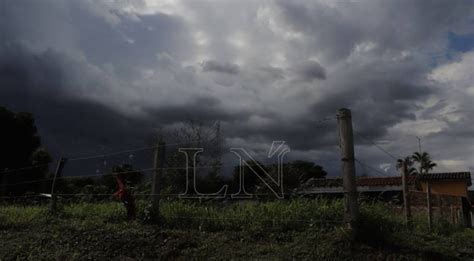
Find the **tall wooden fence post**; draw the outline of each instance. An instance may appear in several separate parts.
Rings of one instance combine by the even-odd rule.
[[[402,160],[400,170],[402,178],[403,196],[404,207],[404,211],[405,221],[407,226],[411,226],[411,209],[409,193],[408,186],[408,176],[406,162]]]
[[[356,183],[354,150],[353,135],[351,111],[348,109],[343,108],[338,110],[337,116],[339,129],[341,155],[343,178],[343,184],[345,195],[345,219],[349,226],[353,231],[353,236],[357,236],[357,224],[359,211],[358,204],[358,196]]]
[[[159,141],[154,153],[154,163],[153,161],[154,168],[152,188],[152,218],[156,220],[160,220],[160,197],[161,191],[162,175],[164,171],[165,155],[165,144],[163,141]]]
[[[427,182],[427,210],[428,222],[428,226],[431,231],[432,228],[432,208],[431,191],[431,186],[430,182]]]
[[[67,161],[67,158],[60,157],[54,176],[51,187],[51,210],[52,212],[56,212],[57,208],[57,199],[55,195],[54,194],[55,190],[56,180],[58,177],[61,177],[62,171]]]

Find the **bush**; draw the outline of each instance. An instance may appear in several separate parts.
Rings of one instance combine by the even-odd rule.
[[[360,215],[358,227],[360,231],[358,240],[364,243],[375,246],[381,246],[387,243],[391,234],[395,231],[400,230],[405,230],[403,219],[397,215],[393,215],[393,211],[390,204],[376,203],[364,203],[360,205]]]

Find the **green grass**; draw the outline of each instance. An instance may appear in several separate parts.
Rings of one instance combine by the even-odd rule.
[[[163,225],[167,228],[179,229],[186,228],[198,228],[202,230],[213,231],[229,230],[231,231],[254,230],[260,229],[281,231],[296,230],[303,230],[309,227],[316,226],[324,226],[338,224],[343,220],[342,205],[340,201],[331,202],[324,200],[316,201],[302,200],[285,202],[277,201],[261,203],[251,202],[245,202],[224,207],[210,204],[198,204],[190,202],[179,201],[163,204],[161,211],[162,216],[164,220]]]
[[[123,206],[119,202],[69,203],[61,206],[59,213],[52,215],[46,205],[25,206],[17,205],[0,205],[0,260],[19,259],[49,260],[60,259],[150,259],[244,259],[252,258],[265,259],[359,259],[426,260],[433,259],[472,260],[474,256],[474,230],[446,224],[437,224],[432,232],[427,231],[422,218],[416,218],[413,231],[406,228],[401,217],[387,203],[361,204],[360,234],[354,243],[350,238],[350,232],[342,222],[344,205],[341,200],[302,200],[234,203],[230,204],[188,201],[166,201],[161,204],[162,224],[158,225],[145,223],[147,203],[143,201],[138,202],[138,219],[127,223]]]

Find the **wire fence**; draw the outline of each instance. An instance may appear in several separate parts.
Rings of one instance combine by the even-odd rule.
[[[178,170],[203,169],[230,167],[238,167],[234,164],[213,164],[211,165],[202,165],[191,167],[177,167],[173,166],[141,168],[127,171],[104,171],[105,167],[93,173],[89,172],[71,175],[54,177],[39,178],[17,182],[0,184],[0,190],[4,190],[8,187],[13,187],[27,184],[31,184],[49,182],[57,180],[64,180],[90,178],[91,179],[130,173],[152,173],[157,171]],[[154,151],[159,147],[155,146],[147,146],[137,147],[104,153],[100,153],[67,158],[67,163],[96,159],[104,160],[104,166],[106,158],[115,157],[121,155],[144,151]],[[8,169],[0,172],[0,176],[6,177],[15,174],[18,176],[32,170],[58,165],[58,161],[31,166],[26,166],[14,169]],[[379,177],[389,177],[397,174],[387,172],[379,168],[373,166],[357,157],[353,159],[363,170],[369,172],[370,176]],[[355,136],[370,144],[373,148],[377,149],[390,158],[392,162],[398,159],[395,155],[372,140],[363,135],[354,129]],[[312,126],[322,125],[335,120],[339,120],[338,116],[326,117],[310,122]],[[191,140],[183,142],[167,143],[162,146],[167,147],[192,144],[194,142],[200,142],[203,140]],[[114,194],[88,194],[91,196],[110,196]],[[322,162],[333,161],[342,161],[339,159],[327,159]],[[136,194],[136,196],[154,196],[151,194]],[[74,196],[70,194],[56,194],[54,195],[63,196]],[[285,193],[285,195],[297,195],[297,193]],[[259,196],[258,193],[253,193],[253,195]],[[83,196],[80,193],[74,195]],[[341,178],[340,174],[335,176]]]
[[[67,162],[81,162],[98,159],[103,161],[102,171],[90,172],[73,173],[74,175],[60,175],[63,163],[62,159],[48,163],[21,167],[13,169],[6,169],[0,173],[2,180],[0,191],[4,192],[9,188],[27,184],[43,184],[51,182],[51,193],[38,193],[18,195],[0,195],[0,201],[36,201],[50,198],[54,203],[58,198],[75,202],[74,200],[97,200],[101,201],[117,197],[117,193],[108,193],[110,187],[105,191],[91,189],[73,193],[60,190],[54,191],[56,181],[80,179],[94,179],[133,173],[154,173],[154,177],[151,192],[147,189],[132,189],[133,199],[151,201],[152,205],[161,200],[189,199],[208,200],[218,201],[224,203],[228,200],[256,199],[281,198],[295,198],[311,196],[321,196],[321,191],[308,189],[304,183],[291,191],[266,192],[270,186],[261,190],[256,190],[248,194],[242,191],[226,194],[227,188],[221,193],[222,189],[217,193],[200,194],[178,193],[167,191],[159,193],[154,193],[158,175],[165,174],[169,171],[184,171],[187,179],[190,170],[203,169],[201,170],[231,167],[235,170],[242,169],[242,165],[230,164],[200,164],[196,166],[189,166],[187,154],[185,166],[176,166],[165,161],[158,165],[156,156],[161,153],[159,148],[183,145],[190,146],[195,142],[201,144],[202,139],[180,142],[138,147],[102,153],[72,157],[68,157]],[[332,121],[337,120],[340,130],[339,135],[333,135],[338,140],[334,143],[342,150],[340,159],[327,158],[320,162],[337,161],[341,163],[341,170],[344,174],[320,178],[310,178],[310,186],[317,186],[319,181],[329,182],[334,189],[325,191],[329,194],[338,194],[345,197],[345,209],[355,209],[351,206],[360,204],[361,200],[351,192],[357,193],[356,184],[363,184],[359,181],[353,182],[348,177],[348,169],[359,168],[369,178],[374,177],[381,178],[396,177],[400,176],[397,172],[393,172],[398,160],[402,158],[390,151],[390,146],[384,146],[349,126],[352,133],[342,135],[344,128],[340,126],[340,121],[346,121],[343,117],[336,116],[308,122],[314,127],[325,125]],[[154,166],[122,171],[111,169],[107,170],[107,160],[122,155],[153,151],[155,154]],[[307,219],[295,218],[280,218],[270,217],[264,220],[264,224],[268,225],[279,226],[283,223],[302,223],[306,225],[319,223],[336,224],[352,224],[356,214],[346,212],[340,216],[345,218],[311,218]],[[188,220],[201,222],[212,221],[234,221],[244,223],[253,221],[251,217],[242,218],[218,217],[206,215],[194,216],[166,215],[166,219],[183,221]],[[35,178],[16,182],[5,182],[6,178],[13,175],[17,177],[24,175],[28,176],[32,170],[48,169],[52,166],[57,166],[56,174],[52,177]],[[354,148],[369,150],[375,149],[379,153],[390,161],[379,159],[378,155],[375,159],[365,160],[347,150],[348,144]],[[272,165],[278,167],[278,175],[282,172],[281,167],[286,165],[278,163]],[[282,188],[282,177],[278,176],[278,181],[277,186]],[[244,183],[243,177],[239,177],[239,189]],[[269,155],[276,155],[270,149]],[[229,183],[220,184],[229,187]],[[187,187],[189,179],[185,181]],[[365,191],[372,191],[364,187]],[[372,165],[379,160],[377,165]],[[334,152],[328,154],[334,156]],[[242,163],[240,156],[238,161]],[[257,166],[261,163],[255,162]],[[350,181],[354,183],[349,186]],[[345,116],[350,115],[350,111]],[[347,141],[348,136],[351,141]],[[280,150],[280,146],[275,150]]]

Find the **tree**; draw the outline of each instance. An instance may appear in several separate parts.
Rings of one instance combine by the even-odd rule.
[[[326,178],[327,173],[322,166],[317,165],[313,162],[298,160],[283,164],[283,175],[282,179],[284,191],[286,193],[290,192],[306,183],[310,179],[314,178],[315,179]],[[263,182],[254,172],[252,172],[248,166],[244,165],[243,170],[246,191],[250,193],[252,192],[263,193],[271,193]],[[261,175],[265,180],[267,184],[273,184],[263,171],[262,173],[262,168],[276,181],[278,178],[278,164],[273,164],[265,166],[258,162],[249,162],[249,165]],[[236,167],[234,172],[233,187],[233,191],[238,186],[239,178],[238,180],[239,167]],[[262,166],[259,169],[257,165]],[[258,191],[255,191],[256,187]]]
[[[413,163],[412,157],[405,157],[405,159],[399,159],[397,162],[397,169],[399,169],[404,166],[403,165],[403,164],[405,165],[407,169],[408,175],[416,175],[417,171],[416,170],[413,166],[414,162]]]
[[[222,143],[220,123],[216,122],[210,125],[198,120],[189,120],[191,121],[182,122],[179,127],[170,130],[164,133],[161,131],[152,137],[151,144],[156,144],[156,140],[164,137],[168,144],[178,144],[178,146],[167,146],[166,149],[166,175],[163,176],[163,185],[162,190],[168,193],[181,193],[185,191],[186,179],[186,157],[184,153],[178,151],[179,148],[202,148],[203,152],[197,154],[196,159],[197,187],[198,191],[203,193],[210,192],[215,192],[222,187],[220,185],[224,183],[220,173],[222,152]],[[193,171],[191,164],[193,162],[189,162],[189,172]]]
[[[0,128],[0,144],[2,144],[0,151],[0,172],[21,168],[33,166],[33,153],[41,146],[40,138],[37,132],[37,128],[32,114],[24,112],[13,112],[3,107],[0,107],[0,121],[2,128]],[[4,172],[0,180],[11,184],[16,183],[22,183],[18,185],[6,187],[6,193],[20,194],[32,189],[31,183],[24,183],[34,178],[41,178],[41,172],[38,172],[30,170],[14,171],[16,172],[9,171],[7,176]]]
[[[11,168],[19,168],[31,164],[31,157],[33,153],[41,144],[40,139],[37,133],[37,128],[32,114],[24,112],[15,113],[3,107],[0,107],[0,120],[2,127],[0,130],[0,138],[2,146],[0,149],[0,169]]]
[[[317,165],[313,162],[298,160],[297,160],[290,163],[289,162],[290,170],[289,174],[293,173],[298,176],[298,179],[301,185],[307,181],[312,178],[318,179],[326,177],[327,173],[323,168],[322,166]]]
[[[32,178],[37,177],[41,177],[42,179],[46,179],[50,177],[49,169],[49,165],[52,161],[52,157],[50,155],[44,148],[40,148],[35,151],[32,156],[32,165],[37,167],[33,169],[32,168],[33,173]],[[51,183],[47,181],[49,180],[42,180],[44,181],[40,181],[37,185],[37,188],[38,192],[46,193],[47,191],[49,194],[48,185]]]
[[[421,153],[417,152],[414,152],[412,156],[413,161],[417,162],[419,166],[418,173],[422,174],[426,174],[435,167],[437,166],[437,164],[431,160],[431,156],[426,152]]]
[[[262,184],[262,180],[256,175],[258,174],[262,177],[266,177],[264,172],[269,170],[261,163],[257,161],[249,161],[242,164],[242,176],[244,180],[244,185],[245,191],[251,193],[255,192],[256,187]],[[235,166],[234,169],[232,182],[231,186],[231,190],[233,193],[237,192],[240,186],[240,171],[241,166]],[[257,174],[253,172],[252,169],[257,172]]]

